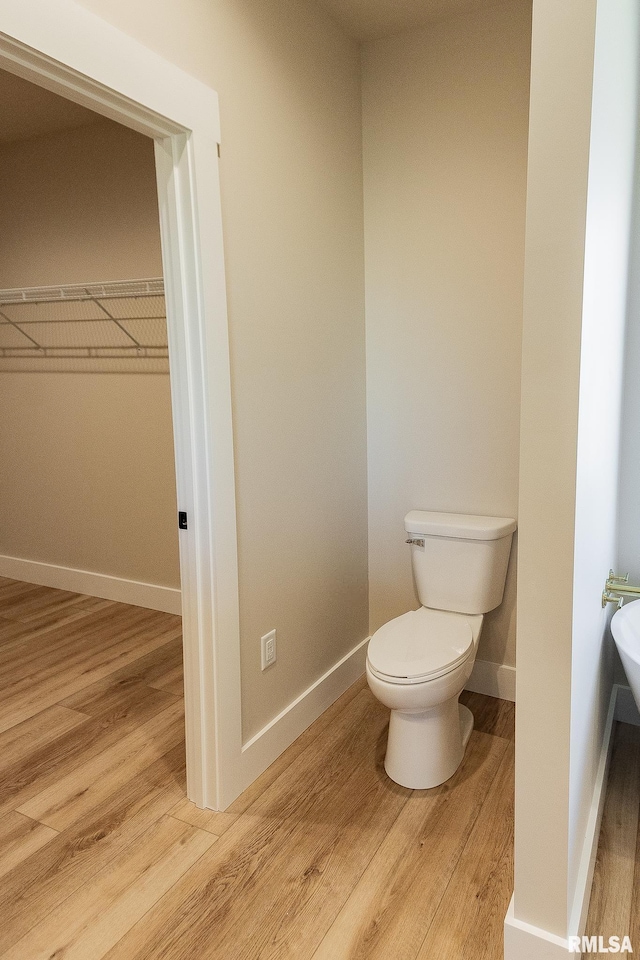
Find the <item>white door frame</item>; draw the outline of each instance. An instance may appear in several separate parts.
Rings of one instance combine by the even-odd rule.
[[[228,334],[218,168],[219,116],[217,95],[213,90],[71,0],[0,0],[0,67],[52,91],[154,139],[166,294],[178,503],[188,514],[188,530],[180,532],[180,559],[184,640],[187,776],[187,795],[200,806],[223,810],[248,781],[240,770],[242,753],[236,519]]]

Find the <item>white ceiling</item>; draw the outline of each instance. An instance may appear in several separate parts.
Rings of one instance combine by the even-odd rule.
[[[5,71],[0,70],[0,142],[5,144],[30,138],[90,124],[102,119],[99,115]]]
[[[362,41],[381,38],[424,26],[431,22],[461,13],[494,5],[497,0],[317,0],[350,37]]]

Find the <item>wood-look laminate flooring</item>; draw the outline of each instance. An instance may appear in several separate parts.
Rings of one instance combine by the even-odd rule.
[[[430,791],[410,791],[391,782],[382,770],[388,715],[360,680],[327,711],[224,813],[199,810],[185,798],[180,619],[174,616],[0,578],[0,960],[348,960],[499,960],[502,956],[502,926],[512,888],[513,704],[474,694],[462,694],[477,720],[462,766],[450,781]]]
[[[634,952],[640,949],[640,727],[624,723],[616,723],[609,775],[586,928],[587,936],[603,935],[605,945],[610,936],[630,937]]]

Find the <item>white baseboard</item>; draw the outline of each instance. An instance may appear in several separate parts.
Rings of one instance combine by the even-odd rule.
[[[242,790],[251,783],[315,720],[364,673],[368,637],[358,644],[343,658],[306,690],[246,743],[242,747]],[[515,668],[484,661],[477,661],[466,689],[509,700],[515,700]]]
[[[472,674],[466,685],[467,690],[506,700],[515,702],[516,696],[516,668],[511,666],[476,659]]]
[[[160,586],[67,567],[6,556],[0,556],[0,576],[43,586],[51,587],[174,614],[181,615],[181,590]]]
[[[568,935],[580,936],[584,933],[588,911],[605,800],[609,766],[613,741],[614,723],[620,689],[619,685],[614,684],[612,691],[604,730],[590,812],[588,817],[581,857],[576,880],[576,887],[570,915]]]
[[[355,646],[352,650],[290,704],[246,743],[242,746],[242,777],[244,784],[243,789],[251,783],[313,722],[364,673],[368,637]]]
[[[618,711],[618,699],[625,700],[625,688],[615,684],[612,689],[590,809],[576,882],[576,887],[568,925],[567,937],[584,935],[590,899],[599,837],[606,794],[606,786],[613,739],[613,727]],[[579,957],[579,953],[568,954],[569,941],[519,920],[514,915],[513,896],[505,919],[504,934],[504,960],[559,960],[568,956]]]
[[[568,957],[579,958],[580,953],[568,953],[569,945],[568,940],[559,937],[544,930],[514,918],[513,896],[505,919],[504,932],[504,960],[567,960]]]
[[[313,722],[364,673],[368,638],[358,644],[345,656],[248,741],[242,746],[242,767],[240,792],[248,786]],[[477,661],[466,689],[509,700],[515,700],[515,668],[484,661]]]

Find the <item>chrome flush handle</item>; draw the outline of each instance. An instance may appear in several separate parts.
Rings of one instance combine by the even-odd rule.
[[[410,538],[405,541],[407,544],[419,546],[424,548],[425,543],[424,539],[420,538]]]

